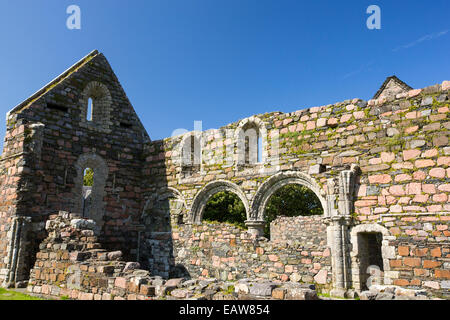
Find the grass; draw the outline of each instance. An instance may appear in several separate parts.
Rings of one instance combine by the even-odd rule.
[[[29,295],[14,291],[3,289],[5,288],[0,288],[0,300],[43,300],[45,299],[34,297]]]

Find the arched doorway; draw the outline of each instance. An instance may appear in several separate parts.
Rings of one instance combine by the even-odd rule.
[[[105,188],[109,170],[107,164],[103,158],[94,153],[87,153],[80,156],[75,164],[75,168],[77,175],[75,181],[75,185],[73,193],[73,199],[74,203],[72,211],[95,221],[99,230],[102,227],[104,222],[103,219],[105,207],[104,198],[106,195]],[[91,184],[91,186],[86,186],[86,184]]]

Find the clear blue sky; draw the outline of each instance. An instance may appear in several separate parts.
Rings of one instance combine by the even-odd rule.
[[[289,112],[310,107],[328,104],[352,98],[370,99],[388,75],[396,75],[413,87],[419,88],[450,80],[450,0],[418,1],[408,0],[384,1],[347,0],[343,1],[259,0],[148,0],[142,1],[66,0],[0,0],[0,79],[1,107],[0,131],[3,138],[5,127],[5,113],[10,110],[92,50],[97,49],[107,57],[150,136],[154,140],[170,136],[173,130],[178,128],[193,129],[195,119],[203,121],[203,129],[216,128],[254,114],[275,111]],[[66,29],[66,7],[76,3],[81,9],[81,30]],[[382,30],[368,30],[366,8],[374,3],[381,8]]]

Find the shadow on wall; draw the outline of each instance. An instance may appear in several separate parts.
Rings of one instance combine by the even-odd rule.
[[[144,186],[143,195],[143,206],[141,218],[141,222],[143,227],[139,234],[138,255],[137,259],[142,268],[150,270],[154,275],[158,275],[164,278],[178,278],[183,277],[190,280],[191,276],[184,265],[175,263],[174,252],[174,247],[172,237],[172,230],[173,226],[182,225],[188,221],[186,204],[181,194],[175,189],[168,186],[167,180],[162,173],[167,172],[164,154],[166,153],[164,146],[162,141],[156,141],[146,147],[144,151],[146,158],[159,159],[154,162],[146,162],[146,166],[143,170],[144,180],[149,182],[147,186]]]

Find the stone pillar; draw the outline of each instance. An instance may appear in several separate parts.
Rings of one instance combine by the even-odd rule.
[[[347,170],[340,172],[338,179],[328,179],[327,184],[328,193],[327,197],[328,203],[328,222],[327,235],[332,254],[333,284],[333,288],[331,295],[339,297],[345,297],[350,286],[351,280],[350,269],[349,230],[349,226],[352,222],[353,205],[356,179],[360,169],[355,165],[352,165],[351,170]],[[336,207],[336,193],[339,196]]]
[[[248,232],[254,236],[259,237],[264,235],[264,229],[266,222],[262,220],[248,220],[244,222],[248,228]]]
[[[333,296],[345,298],[349,283],[349,267],[348,234],[348,227],[351,222],[351,217],[340,216],[336,216],[329,219],[329,224],[327,231],[328,242],[331,246],[332,258],[333,280],[333,289],[330,294]]]
[[[29,243],[27,239],[28,228],[31,222],[31,217],[14,216],[13,220],[12,227],[8,234],[9,242],[7,249],[8,254],[7,259],[7,274],[1,286],[6,287],[25,287],[29,276],[30,267],[30,262],[29,251],[30,253]]]

